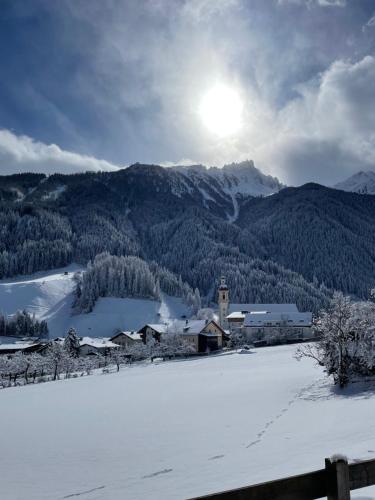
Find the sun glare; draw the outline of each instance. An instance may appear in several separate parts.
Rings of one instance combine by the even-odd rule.
[[[243,105],[238,93],[233,89],[220,84],[208,91],[202,98],[199,109],[199,113],[204,124],[210,131],[222,137],[232,135],[240,129],[241,125],[242,111]]]

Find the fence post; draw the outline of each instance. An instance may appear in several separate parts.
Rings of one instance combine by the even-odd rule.
[[[333,457],[330,459],[325,458],[325,466],[327,474],[327,496],[328,500],[350,500],[349,469],[347,459],[344,457]]]

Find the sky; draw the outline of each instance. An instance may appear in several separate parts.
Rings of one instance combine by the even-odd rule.
[[[0,0],[0,174],[23,171],[60,172],[70,173],[85,170],[112,170],[137,162],[167,165],[197,163],[219,166],[251,158],[261,170],[290,185],[297,185],[312,181],[332,185],[361,170],[375,170],[375,0]],[[239,108],[236,125],[223,134],[214,128],[235,106]],[[226,94],[214,93],[217,88],[224,89],[235,101],[226,98]],[[208,109],[202,105],[208,97],[215,96]]]

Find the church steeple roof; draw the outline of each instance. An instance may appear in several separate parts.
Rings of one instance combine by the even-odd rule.
[[[227,287],[226,281],[224,276],[222,276],[220,280],[220,283],[219,290],[228,290],[228,285]]]

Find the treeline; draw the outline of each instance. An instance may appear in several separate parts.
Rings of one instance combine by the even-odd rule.
[[[19,311],[15,314],[9,317],[0,313],[0,336],[30,337],[37,337],[48,338],[48,326],[45,320],[40,321],[26,311]]]
[[[182,298],[191,308],[193,313],[197,312],[201,305],[199,290],[192,290],[188,284],[183,282],[181,278],[177,279],[171,272],[161,268],[154,263],[150,265],[138,257],[133,256],[119,257],[105,252],[95,257],[94,261],[89,263],[85,272],[76,276],[76,296],[74,306],[77,311],[87,313],[92,311],[99,297],[127,297],[153,299],[160,300],[161,292]]]

